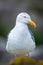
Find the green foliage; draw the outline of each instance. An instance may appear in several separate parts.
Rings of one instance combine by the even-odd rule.
[[[35,39],[36,45],[40,45],[43,44],[43,34],[39,32],[35,29],[31,28],[32,31]]]
[[[6,24],[3,23],[3,25],[1,22],[0,27],[0,36],[7,37],[8,32],[10,31],[10,27]]]
[[[39,33],[35,32],[37,33],[34,33],[35,41],[36,41],[36,45],[40,45],[43,44],[43,34]]]

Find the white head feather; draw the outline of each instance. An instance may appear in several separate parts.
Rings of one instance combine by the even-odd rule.
[[[30,15],[25,12],[23,12],[19,14],[18,15],[16,19],[16,22],[26,23],[27,24],[31,19]]]

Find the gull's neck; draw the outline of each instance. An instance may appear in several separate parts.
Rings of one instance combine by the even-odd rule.
[[[18,22],[16,22],[16,26],[21,26],[22,27],[23,26],[28,27],[26,23]]]

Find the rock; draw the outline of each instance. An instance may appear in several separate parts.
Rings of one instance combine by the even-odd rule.
[[[37,46],[34,51],[33,50],[30,54],[30,57],[34,58],[38,60],[43,60],[43,45],[39,45],[41,46]]]

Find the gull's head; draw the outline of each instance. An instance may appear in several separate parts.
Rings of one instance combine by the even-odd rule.
[[[30,15],[28,13],[24,12],[23,12],[19,14],[18,13],[16,20],[16,22],[21,22],[22,23],[29,24],[34,27],[36,27],[36,26],[35,22],[32,21]]]

